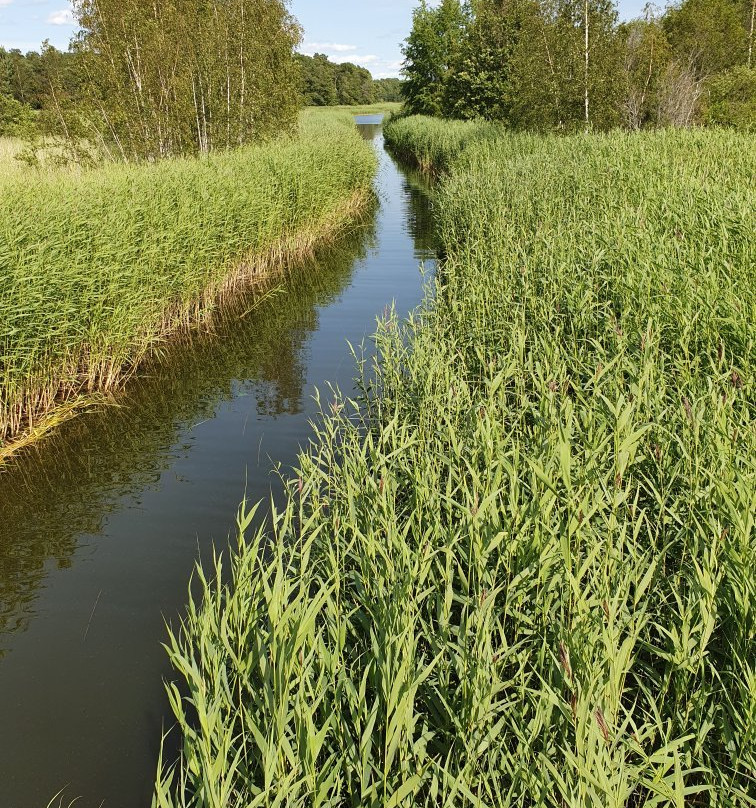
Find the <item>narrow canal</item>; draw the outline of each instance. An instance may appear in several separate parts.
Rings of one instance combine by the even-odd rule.
[[[311,434],[310,421],[317,415],[313,394],[331,383],[350,391],[355,369],[348,345],[368,341],[378,316],[393,302],[401,316],[416,306],[422,297],[421,263],[432,269],[434,254],[429,204],[420,181],[398,167],[384,149],[379,118],[357,119],[363,136],[373,141],[381,162],[375,186],[381,201],[374,214],[325,256],[292,272],[278,293],[256,300],[212,334],[195,338],[191,345],[171,347],[161,364],[131,383],[122,405],[85,415],[67,423],[39,449],[27,453],[0,475],[0,808],[43,808],[62,789],[64,806],[77,797],[76,808],[141,808],[149,805],[162,727],[171,723],[162,683],[170,673],[162,646],[166,621],[176,622],[187,602],[187,584],[197,557],[227,544],[240,501],[270,498],[278,489],[274,467],[290,468]]]

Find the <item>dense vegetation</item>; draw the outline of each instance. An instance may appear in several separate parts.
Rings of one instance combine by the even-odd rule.
[[[200,572],[203,595],[169,645],[179,680],[169,691],[184,739],[183,760],[159,777],[156,806],[551,806],[561,808],[703,805],[732,808],[754,805],[756,709],[755,581],[756,445],[753,372],[756,307],[754,232],[756,148],[745,135],[708,131],[569,136],[507,135],[501,127],[410,118],[391,123],[386,138],[401,152],[446,166],[436,201],[445,260],[426,306],[404,327],[390,318],[379,329],[376,375],[366,369],[363,402],[333,401],[290,487],[288,504],[261,532],[251,529],[256,511],[245,506],[240,515],[240,542],[229,571]]]
[[[402,88],[402,81],[397,78],[382,78],[374,80],[375,87],[376,101],[394,103],[403,101]]]
[[[45,428],[84,396],[118,387],[167,334],[195,326],[225,294],[334,234],[367,202],[374,162],[371,152],[354,131],[350,117],[305,118],[307,130],[295,136],[301,99],[295,52],[302,33],[283,0],[145,2],[141,0],[78,0],[73,6],[79,30],[67,54],[45,45],[40,54],[0,50],[0,135],[13,136],[0,142],[4,203],[0,218],[0,459],[7,453],[2,444],[36,437],[41,417]],[[13,157],[47,170],[30,174]],[[374,95],[372,76],[362,70],[369,95]],[[345,79],[340,85],[345,100],[354,102]],[[270,145],[250,152],[249,146],[266,140]]]
[[[80,28],[78,48],[85,89],[70,113],[60,107],[61,125],[70,136],[95,143],[111,156],[148,159],[232,149],[295,126],[298,105],[293,50],[300,40],[300,30],[282,0],[234,0],[222,3],[185,0],[168,4],[149,4],[139,0],[80,0],[75,7]]]
[[[377,102],[398,102],[402,101],[401,90],[401,81],[397,78],[373,79],[369,70],[349,62],[337,63],[331,62],[326,55],[317,53],[313,56],[297,54],[296,58],[300,69],[300,91],[305,104],[310,106],[365,105]]]
[[[372,76],[368,70],[348,62],[337,64],[331,62],[325,54],[317,54],[310,56],[299,53],[296,57],[300,70],[300,91],[305,104],[311,106],[360,105],[369,104],[377,100]]]
[[[37,130],[37,123],[33,110],[28,106],[10,96],[0,95],[0,137],[25,137],[34,134]]]
[[[93,155],[122,160],[149,159],[232,149],[295,128],[299,105],[298,74],[293,52],[301,37],[300,27],[288,12],[284,0],[234,0],[220,3],[191,0],[169,3],[146,3],[142,0],[79,0],[73,7],[80,29],[68,54],[46,46],[40,54],[0,50],[0,134],[33,134],[33,130],[62,138],[77,157]],[[17,106],[4,116],[2,107],[11,104],[10,98],[28,110],[40,110],[39,117],[19,128]]]
[[[75,43],[70,51],[64,53],[50,46],[43,47],[41,53],[0,49],[0,136],[32,138],[41,134],[61,134],[62,126],[71,126],[73,131],[80,132],[83,124],[80,116],[91,103],[93,92],[89,80],[90,66],[79,43]],[[351,63],[334,64],[322,53],[313,57],[294,53],[294,60],[280,76],[286,85],[292,81],[291,66],[294,70],[296,92],[287,94],[287,99],[296,98],[298,102],[308,106],[367,105],[386,102],[397,103],[402,101],[401,88],[402,82],[397,78],[374,79],[368,70]],[[243,101],[240,93],[242,75],[237,75],[238,83],[231,86],[236,116]],[[234,131],[238,139],[244,122],[243,116],[234,122]],[[132,96],[127,82],[114,90]],[[191,124],[183,123],[183,128],[197,126],[196,117],[190,109]],[[95,83],[94,95],[102,94],[101,81]],[[181,115],[180,109],[172,109],[173,116]],[[283,124],[291,121],[284,115]],[[225,84],[217,85],[226,92]],[[169,35],[163,30],[162,37]]]
[[[41,416],[58,411],[81,395],[118,387],[145,356],[156,349],[168,334],[187,329],[209,318],[219,300],[294,255],[305,253],[340,230],[368,200],[375,162],[373,153],[358,135],[348,114],[306,115],[300,136],[204,158],[165,159],[154,165],[111,164],[84,172],[11,173],[0,182],[4,202],[0,219],[0,443],[34,428]]]
[[[433,8],[423,1],[414,13],[413,29],[405,44],[405,96],[410,112],[466,119],[481,118],[506,122],[511,128],[550,131],[590,127],[596,129],[686,126],[696,123],[714,123],[753,129],[756,125],[756,65],[754,51],[755,0],[681,0],[658,17],[649,5],[643,18],[620,24],[614,0],[444,0]]]
[[[80,78],[77,73],[77,61],[75,52],[62,52],[51,46],[44,44],[40,52],[32,51],[24,53],[17,49],[8,50],[0,46],[0,97],[7,99],[12,98],[29,110],[40,111],[50,100],[50,81],[53,76],[59,77],[67,93],[72,93],[80,82]]]
[[[0,46],[0,137],[20,137],[31,139],[43,133],[60,133],[60,116],[58,112],[61,105],[68,106],[73,98],[79,98],[83,92],[84,78],[81,67],[81,60],[76,48],[64,53],[45,43],[40,52],[30,51],[24,54],[18,49],[7,50]]]

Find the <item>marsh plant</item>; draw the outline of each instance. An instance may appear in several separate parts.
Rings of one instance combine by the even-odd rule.
[[[446,260],[424,306],[404,325],[389,316],[378,329],[376,367],[364,368],[362,401],[323,400],[324,417],[290,484],[288,504],[259,528],[256,508],[244,505],[239,516],[239,544],[229,559],[197,573],[201,594],[167,645],[177,676],[168,689],[183,742],[181,759],[161,763],[154,806],[547,806],[555,808],[632,808],[639,806],[746,808],[756,804],[755,533],[754,324],[754,147],[746,138],[718,131],[550,138],[476,135],[472,124],[457,132],[473,144],[456,150],[435,199]],[[389,125],[390,142],[433,139],[454,145],[445,122],[405,119]],[[425,143],[424,153],[443,156],[438,144]]]
[[[36,428],[42,419],[63,411],[82,397],[120,387],[143,359],[156,353],[167,338],[211,322],[214,311],[238,289],[259,283],[289,261],[311,253],[315,246],[337,236],[369,201],[376,162],[374,153],[356,131],[349,114],[327,112],[303,116],[298,135],[203,158],[166,159],[154,164],[106,164],[88,171],[13,171],[0,181],[4,201],[0,221],[0,445]]]

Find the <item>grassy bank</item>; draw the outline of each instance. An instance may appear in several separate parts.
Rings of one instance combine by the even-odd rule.
[[[204,159],[171,160],[152,165],[111,165],[81,172],[7,171],[0,181],[4,201],[0,220],[0,447],[36,429],[41,419],[54,418],[80,396],[118,388],[145,356],[152,354],[169,335],[188,330],[211,318],[213,309],[234,289],[254,282],[340,232],[368,202],[376,158],[358,134],[346,112],[304,116],[299,136]]]
[[[428,173],[438,174],[446,172],[464,150],[487,140],[496,140],[502,130],[495,124],[491,124],[453,120],[445,121],[425,116],[412,116],[394,119],[385,127],[387,145],[395,155],[408,164],[415,166]]]
[[[433,296],[406,326],[387,320],[378,331],[379,361],[360,409],[345,401],[323,403],[328,412],[290,487],[289,503],[264,532],[253,531],[254,509],[241,510],[239,547],[221,586],[221,567],[199,574],[204,594],[168,647],[181,685],[169,689],[184,741],[182,761],[158,776],[156,806],[529,806],[615,808],[642,806],[745,808],[756,804],[755,464],[753,324],[756,320],[753,177],[756,157],[752,141],[734,134],[708,131],[541,138],[475,131],[475,126],[407,119],[391,123],[386,136],[408,153],[414,140],[447,171],[435,201],[446,258]]]
[[[401,111],[402,105],[400,102],[375,102],[375,103],[363,105],[339,105],[328,107],[307,107],[306,112],[320,112],[324,111],[345,112],[354,115],[370,115],[385,114],[383,115],[397,114]]]
[[[343,107],[336,107],[336,109],[347,111],[355,115],[374,115],[379,114],[388,115],[397,114],[401,111],[402,103],[398,102],[377,102],[367,105],[362,105]]]

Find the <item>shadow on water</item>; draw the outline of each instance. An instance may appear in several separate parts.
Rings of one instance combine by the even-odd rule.
[[[438,251],[438,241],[435,226],[435,219],[430,195],[432,180],[427,176],[418,171],[403,166],[402,172],[405,176],[408,208],[407,213],[407,227],[413,238],[416,248],[420,253],[435,256]]]
[[[275,294],[245,298],[209,333],[167,348],[162,360],[130,383],[118,406],[84,415],[63,425],[48,441],[18,458],[0,477],[0,808],[43,807],[60,788],[79,806],[148,806],[162,726],[168,715],[162,680],[170,674],[164,650],[165,620],[174,621],[186,602],[189,576],[196,558],[224,545],[234,530],[235,515],[241,499],[260,500],[281,492],[273,463],[290,468],[310,434],[309,422],[317,413],[312,393],[330,381],[349,391],[355,367],[346,343],[358,344],[373,331],[376,318],[393,300],[400,316],[417,306],[423,293],[418,261],[433,262],[432,213],[421,178],[405,174],[383,150],[379,122],[370,119],[360,126],[363,136],[374,142],[381,161],[376,187],[381,204],[335,248],[285,276]]]
[[[115,407],[106,407],[63,424],[45,443],[22,454],[0,477],[0,655],[10,635],[24,629],[34,614],[35,595],[51,564],[58,569],[69,567],[80,536],[102,534],[108,515],[133,503],[136,496],[158,484],[162,473],[191,449],[189,440],[176,441],[196,424],[213,417],[220,402],[244,396],[254,403],[254,414],[265,419],[303,412],[306,371],[303,347],[308,335],[318,328],[318,307],[328,305],[347,285],[356,262],[363,259],[375,238],[375,222],[372,216],[334,247],[308,264],[288,273],[261,298],[252,294],[239,299],[211,333],[195,335],[191,341],[169,346],[157,362],[129,384]]]

